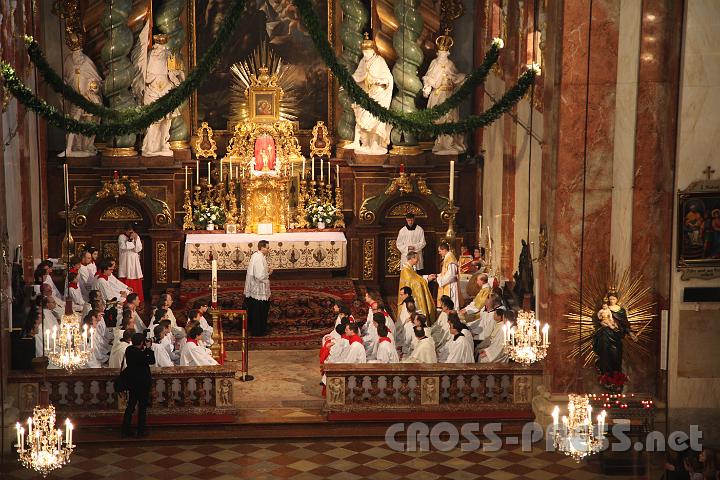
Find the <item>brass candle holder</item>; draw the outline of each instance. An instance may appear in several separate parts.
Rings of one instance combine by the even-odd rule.
[[[299,189],[297,210],[296,219],[296,223],[298,228],[308,228],[307,213],[307,203],[309,198],[308,185],[308,181],[303,179],[299,180]]]
[[[183,230],[194,230],[195,226],[193,220],[193,212],[192,207],[191,192],[187,188],[184,192],[184,197],[183,208],[185,213],[183,221]]]
[[[455,239],[455,231],[454,227],[456,215],[460,208],[454,206],[454,200],[450,199],[446,208],[444,212],[444,216],[446,216],[448,220],[448,228],[445,235],[446,239],[451,240]]]
[[[226,209],[227,213],[226,218],[226,224],[236,224],[238,219],[238,214],[236,194],[235,195],[236,188],[236,184],[234,179],[230,179],[228,184],[228,188],[226,196]]]
[[[338,216],[334,224],[334,228],[345,228],[346,224],[345,226],[343,211],[343,189],[339,185],[335,189],[335,206],[337,210],[337,214]]]

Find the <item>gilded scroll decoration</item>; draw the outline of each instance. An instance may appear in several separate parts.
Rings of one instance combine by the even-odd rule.
[[[207,122],[202,122],[201,126],[197,130],[197,138],[195,139],[194,146],[195,153],[198,158],[210,158],[217,159],[217,145],[214,139],[214,134],[213,129],[209,126]]]
[[[400,274],[401,252],[397,249],[396,242],[395,238],[387,238],[385,246],[386,270],[386,276],[396,276]]]
[[[102,222],[107,221],[137,221],[142,220],[142,215],[132,208],[124,205],[119,205],[117,206],[111,206],[102,213],[99,220]]]
[[[156,277],[158,283],[167,283],[168,279],[168,246],[166,241],[160,241],[156,243]]]
[[[363,239],[363,280],[372,280],[374,276],[375,243],[373,239]]]
[[[393,206],[389,211],[387,216],[391,218],[404,218],[408,213],[412,213],[417,217],[427,217],[427,215],[423,209],[415,203],[409,202],[402,202]]]

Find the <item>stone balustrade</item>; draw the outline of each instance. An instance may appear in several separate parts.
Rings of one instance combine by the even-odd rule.
[[[61,415],[72,414],[73,418],[115,415],[124,410],[127,399],[127,393],[118,395],[114,388],[114,380],[119,370],[106,368],[78,370],[72,373],[61,370],[48,369],[46,375],[34,372],[12,372],[9,377],[10,394],[19,399],[18,406],[22,416],[31,413],[34,406],[38,403],[40,386],[44,383],[48,391],[50,401]],[[153,381],[151,393],[152,401],[149,413],[153,415],[232,415],[237,412],[233,398],[235,367],[219,365],[200,367],[171,367],[152,370]]]
[[[537,387],[543,383],[543,365],[525,366],[505,363],[493,364],[367,364],[361,365],[341,364],[327,364],[323,367],[327,377],[327,389],[324,409],[329,419],[357,418],[358,413],[369,419],[410,412],[436,413],[445,418],[448,413],[457,418],[476,418],[480,412],[492,412],[496,418],[504,412],[510,417],[528,416],[532,419],[531,401]]]

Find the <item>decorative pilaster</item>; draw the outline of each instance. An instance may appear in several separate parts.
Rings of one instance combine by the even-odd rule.
[[[418,76],[418,69],[423,61],[423,53],[416,41],[422,32],[424,23],[421,15],[417,8],[420,0],[398,0],[394,9],[396,17],[399,21],[399,27],[393,38],[393,45],[398,57],[392,71],[395,83],[398,89],[392,100],[391,109],[405,113],[416,112],[415,100],[422,87],[422,83]],[[403,155],[415,155],[421,153],[416,136],[394,128],[391,137],[393,147],[390,154]]]
[[[181,23],[180,18],[185,8],[186,0],[164,0],[155,12],[154,17],[154,23],[160,31],[168,36],[168,47],[172,54],[171,61],[174,65],[170,65],[171,69],[185,71],[185,64],[182,55],[182,47],[185,41],[185,29]],[[189,140],[189,131],[187,122],[184,114],[172,119],[170,131],[170,146],[172,150],[186,149],[190,149]],[[180,108],[185,112],[187,109],[187,103],[184,103]]]
[[[111,108],[120,109],[136,106],[136,102],[129,88],[135,74],[135,69],[128,57],[134,42],[133,34],[127,24],[129,14],[132,8],[133,0],[105,0],[105,10],[101,25],[106,40],[101,52],[101,59],[106,73],[103,85],[103,93]],[[137,154],[134,148],[136,137],[135,133],[107,139],[107,146],[102,155],[110,156],[133,156]]]
[[[360,46],[363,39],[363,32],[368,19],[367,9],[361,0],[341,0],[340,5],[343,13],[340,37],[343,48],[339,60],[351,73],[356,69],[361,57],[361,51]],[[345,90],[340,89],[338,98],[343,110],[337,126],[337,131],[339,140],[338,146],[343,146],[352,142],[354,138],[355,120],[354,112],[351,107],[352,101]]]

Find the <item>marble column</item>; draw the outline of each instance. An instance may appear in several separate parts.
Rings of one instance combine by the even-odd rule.
[[[132,0],[105,0],[105,12],[101,25],[106,40],[101,52],[101,57],[104,68],[103,94],[108,100],[111,108],[127,108],[136,106],[136,102],[129,88],[135,74],[135,69],[128,57],[134,42],[133,33],[127,25],[128,16],[132,8]],[[107,146],[102,155],[108,156],[132,156],[137,154],[134,147],[136,139],[135,133],[107,139]]]
[[[343,13],[340,34],[340,38],[342,45],[342,53],[339,59],[349,72],[354,72],[362,55],[360,47],[363,37],[363,30],[368,20],[368,10],[360,0],[341,0],[340,5]],[[352,101],[344,89],[338,92],[338,100],[342,108],[342,112],[337,127],[339,141],[337,146],[342,147],[352,142],[354,138],[355,120],[354,112],[351,107]]]
[[[185,63],[183,60],[182,51],[185,41],[185,28],[180,19],[185,9],[186,0],[165,0],[155,12],[153,21],[159,30],[168,36],[168,48],[175,57],[175,63],[185,72]],[[187,119],[187,102],[180,107],[184,114],[172,118],[170,133],[170,148],[174,150],[190,149],[189,138],[190,138]]]
[[[547,144],[543,147],[541,224],[547,225],[549,237],[548,258],[538,269],[539,299],[538,318],[551,324],[551,346],[548,363],[554,391],[565,392],[574,390],[591,391],[598,388],[596,375],[592,367],[584,368],[580,359],[567,360],[571,345],[564,343],[562,332],[570,298],[579,299],[575,289],[594,272],[610,263],[610,225],[612,198],[613,140],[618,37],[619,2],[611,0],[593,0],[591,13],[589,0],[548,5],[548,43],[554,43],[548,50],[546,65],[545,118]]]

